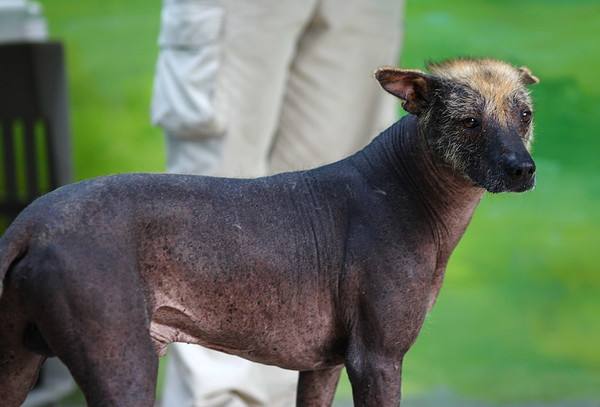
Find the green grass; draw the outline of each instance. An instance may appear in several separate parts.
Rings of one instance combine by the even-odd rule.
[[[42,1],[49,21],[51,36],[66,41],[72,114],[75,175],[79,179],[112,173],[138,171],[162,171],[164,167],[164,154],[163,141],[159,131],[150,124],[149,110],[154,67],[157,51],[156,45],[159,25],[159,3],[139,1],[90,1],[74,2],[66,0]]]
[[[600,56],[598,49],[600,4],[596,1],[550,0],[458,1],[424,0],[409,2],[406,17],[406,40],[401,65],[421,68],[425,60],[435,60],[462,55],[496,57],[529,66],[542,82],[532,88],[536,105],[537,136],[534,154],[539,168],[538,185],[534,193],[486,197],[450,263],[443,291],[417,342],[405,360],[403,394],[415,395],[443,387],[466,397],[490,401],[514,402],[531,400],[600,399],[600,247],[598,235],[600,228],[600,136]],[[43,0],[53,36],[66,41],[71,93],[75,167],[77,179],[125,171],[161,171],[164,166],[163,142],[159,131],[149,124],[149,106],[159,19],[159,2],[136,1],[96,1]],[[349,382],[341,381],[338,397],[350,398]]]

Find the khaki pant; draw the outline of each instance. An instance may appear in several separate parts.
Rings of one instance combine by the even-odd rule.
[[[283,171],[308,168],[335,161],[358,150],[380,131],[391,124],[395,116],[395,99],[381,90],[371,74],[379,66],[396,64],[401,41],[403,0],[164,0],[152,112],[153,122],[163,128],[166,133],[168,172],[241,177],[255,177]],[[172,348],[164,399],[164,406],[293,406],[297,373],[260,365],[193,345],[175,344]]]

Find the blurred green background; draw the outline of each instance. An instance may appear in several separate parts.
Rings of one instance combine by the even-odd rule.
[[[600,1],[587,0],[475,0],[409,0],[406,12],[406,36],[401,65],[422,68],[425,61],[458,56],[490,56],[529,66],[542,82],[532,89],[536,107],[536,140],[534,154],[538,167],[538,186],[531,194],[486,196],[451,261],[442,293],[418,340],[405,361],[403,389],[407,398],[443,390],[467,399],[504,403],[548,402],[558,400],[600,400],[600,214]],[[71,99],[76,179],[129,171],[162,171],[165,165],[163,140],[160,132],[149,123],[149,104],[156,55],[160,2],[136,0],[44,0],[45,9],[52,37],[66,41]],[[338,392],[338,399],[350,399],[350,385],[343,379]]]

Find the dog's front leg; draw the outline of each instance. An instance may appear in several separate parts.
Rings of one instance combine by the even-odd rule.
[[[342,366],[332,368],[312,371],[304,371],[300,372],[297,391],[297,407],[324,407],[331,406],[334,397]]]
[[[360,349],[349,349],[346,361],[346,365],[353,392],[354,407],[378,407],[399,406],[400,402],[401,384],[401,366],[402,360],[379,351],[368,350],[364,348]]]

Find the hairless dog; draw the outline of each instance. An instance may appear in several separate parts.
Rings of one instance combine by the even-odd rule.
[[[300,371],[297,401],[299,406],[330,406],[342,366],[347,367],[356,406],[397,406],[400,401],[401,365],[439,291],[448,258],[461,237],[484,192],[523,191],[533,188],[536,169],[528,151],[532,135],[532,107],[526,85],[538,82],[528,69],[489,59],[458,59],[428,66],[429,72],[386,68],[375,73],[383,88],[403,100],[403,108],[410,113],[353,156],[319,168],[255,179],[231,179],[165,174],[131,174],[99,178],[59,188],[32,203],[19,215],[0,240],[0,280],[5,290],[0,301],[0,398],[3,406],[17,406],[24,400],[44,359],[56,354],[70,369],[90,406],[153,406],[159,356],[170,342],[191,342],[256,361]]]

